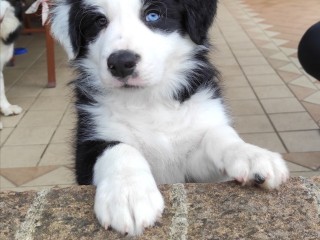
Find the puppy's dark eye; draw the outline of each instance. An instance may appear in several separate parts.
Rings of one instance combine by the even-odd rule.
[[[146,22],[154,22],[158,21],[161,17],[160,13],[156,11],[150,11],[146,13],[145,18]]]
[[[102,17],[98,17],[96,21],[96,23],[100,28],[101,26],[101,28],[106,26],[108,23],[108,21],[106,17],[100,16]]]

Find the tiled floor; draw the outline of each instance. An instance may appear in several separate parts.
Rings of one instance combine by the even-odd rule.
[[[299,0],[272,0],[268,1],[258,0],[220,0],[220,6],[215,26],[210,34],[215,47],[210,56],[221,71],[227,99],[234,116],[235,126],[243,138],[249,142],[284,154],[293,176],[301,175],[305,176],[320,175],[320,83],[306,74],[301,68],[296,57],[296,47],[301,36],[308,26],[319,19],[320,1],[310,0],[307,4]],[[57,78],[58,83],[55,89],[46,89],[46,70],[45,47],[43,35],[21,36],[17,46],[28,48],[30,53],[16,57],[16,66],[6,68],[4,73],[6,82],[7,95],[12,103],[20,105],[25,109],[19,116],[1,117],[5,128],[0,133],[1,152],[0,157],[0,189],[23,190],[55,185],[67,186],[74,183],[71,148],[72,129],[74,124],[74,118],[70,92],[66,84],[72,77],[72,71],[68,69],[64,52],[58,46],[56,50]]]

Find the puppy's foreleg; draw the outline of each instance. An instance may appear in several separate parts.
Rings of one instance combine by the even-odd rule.
[[[22,108],[16,105],[11,105],[8,101],[5,94],[4,79],[3,74],[1,71],[0,78],[0,109],[3,114],[7,116],[9,115],[13,115],[18,114],[22,112]]]
[[[285,163],[280,154],[272,152],[267,150],[244,142],[232,127],[227,125],[223,126],[218,126],[208,131],[202,141],[200,148],[189,162],[189,172],[193,172],[195,179],[208,179],[213,172],[219,173],[233,179],[235,179],[243,184],[248,184],[255,183],[267,188],[277,188],[279,185],[287,180],[289,173]]]
[[[149,166],[147,162],[141,154],[134,148],[125,144],[119,144],[107,150],[98,158],[94,168],[94,183],[97,187],[96,191],[94,211],[97,217],[102,226],[106,228],[109,226],[122,233],[127,233],[130,235],[138,235],[142,233],[145,228],[154,225],[155,221],[160,217],[164,208],[164,201],[157,187]]]

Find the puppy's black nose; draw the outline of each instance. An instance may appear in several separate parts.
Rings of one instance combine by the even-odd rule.
[[[112,53],[109,57],[107,61],[107,63],[109,70],[113,76],[121,78],[125,78],[133,73],[140,58],[140,56],[139,55],[127,50],[119,50],[119,51]]]

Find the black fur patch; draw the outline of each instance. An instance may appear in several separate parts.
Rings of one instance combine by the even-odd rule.
[[[1,39],[4,44],[6,45],[10,45],[17,39],[21,32],[22,28],[21,24],[19,27],[14,30],[14,31],[10,33],[6,39],[1,38],[3,39]]]
[[[170,33],[176,31],[183,33],[185,32],[182,20],[183,12],[183,7],[180,1],[174,0],[165,0],[161,1],[155,0],[146,0],[143,7],[141,11],[141,20],[150,28],[155,30],[159,30]],[[146,19],[147,14],[151,12],[155,12],[160,15],[160,19],[154,22],[147,22]]]
[[[197,92],[202,89],[206,89],[210,90],[213,99],[222,97],[222,93],[221,89],[219,85],[219,81],[220,75],[218,71],[209,61],[207,57],[207,51],[203,50],[193,57],[201,63],[201,67],[197,69],[193,70],[186,74],[188,80],[189,86],[185,86],[180,89],[174,97],[178,101],[181,103],[189,99],[193,95]]]
[[[93,120],[93,116],[82,108],[82,106],[90,107],[90,105],[97,104],[90,94],[94,94],[94,90],[88,89],[85,90],[89,92],[84,92],[82,87],[80,88],[82,78],[72,82],[74,89],[76,97],[77,123],[76,133],[75,152],[75,161],[76,179],[79,185],[88,185],[92,184],[93,176],[93,168],[95,164],[97,159],[105,150],[114,146],[121,143],[117,141],[93,140],[88,140],[86,139],[91,138],[94,133],[95,124]]]
[[[113,141],[108,142],[101,140],[90,141],[80,142],[79,139],[77,144],[76,151],[76,179],[78,184],[83,185],[89,185],[93,184],[93,169],[96,162],[97,158],[101,156],[105,150],[114,146],[120,143],[121,142]]]
[[[207,40],[207,34],[209,29],[213,22],[217,9],[217,0],[181,0],[184,6],[185,11],[184,20],[183,20],[186,31],[189,35],[192,40],[197,44],[201,45],[206,44]]]
[[[208,30],[212,23],[216,14],[217,6],[217,0],[165,0],[161,1],[155,0],[146,0],[144,3],[144,8],[142,9],[141,18],[146,25],[152,29],[159,30],[170,33],[176,31],[183,35],[189,34],[191,40],[200,45],[206,45],[207,41],[207,34]],[[156,12],[160,14],[161,18],[154,22],[147,22],[145,18],[149,12]]]
[[[98,12],[95,8],[91,6],[87,6],[80,1],[76,0],[69,0],[71,7],[69,14],[69,33],[74,54],[78,57],[77,58],[85,56],[87,52],[87,47],[90,42],[94,41],[101,30],[107,26],[108,21],[104,15]],[[102,19],[106,19],[105,24],[102,24]]]
[[[7,1],[11,3],[10,4],[14,7],[15,11],[15,15],[21,23],[23,19],[23,4],[24,4],[22,0],[9,0]]]

